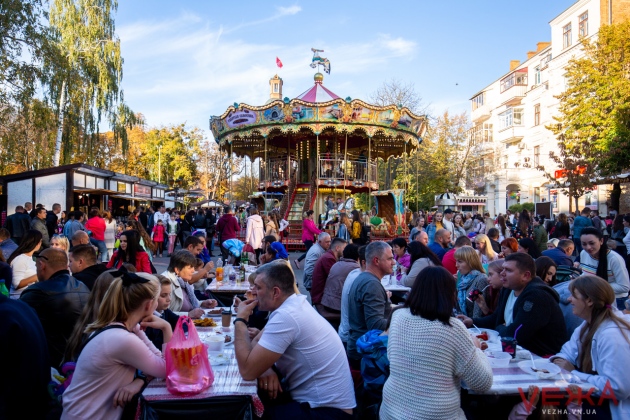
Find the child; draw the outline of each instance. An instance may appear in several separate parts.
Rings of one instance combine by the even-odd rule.
[[[119,223],[118,225],[117,223],[117,228],[115,236],[116,241],[115,242],[115,247],[117,250],[120,246],[120,237],[121,235],[124,231],[124,224]]]
[[[548,418],[550,417],[543,412],[561,411],[558,406],[544,406],[535,412],[535,410],[540,398],[541,390],[534,385],[530,385],[528,391],[527,402],[523,401],[515,405],[510,413],[508,420],[517,420],[530,418],[530,416],[536,418]],[[580,420],[582,417],[582,403],[571,399],[571,401],[566,407],[566,418],[569,420]],[[567,385],[572,395],[582,395],[579,387],[574,384]],[[565,416],[556,415],[554,418],[564,418]]]
[[[487,270],[488,285],[477,298],[474,299],[474,303],[480,308],[484,316],[492,314],[497,307],[500,292],[503,285],[500,275],[504,260],[497,260],[489,263]]]
[[[165,228],[164,224],[162,220],[158,220],[157,224],[154,228],[151,234],[151,238],[157,247],[156,257],[158,253],[161,259],[163,255],[163,244],[165,236]]]
[[[172,329],[174,330],[180,317],[168,308],[171,302],[172,285],[170,279],[161,275],[156,275],[160,282],[160,293],[158,297],[158,303],[155,312],[156,315],[165,320],[170,324]],[[158,348],[161,349],[163,342],[163,335],[161,330],[151,328],[147,328],[145,332],[150,341]]]
[[[177,236],[179,232],[179,223],[177,219],[177,215],[173,212],[170,217],[170,219],[168,222],[167,231],[169,240],[168,251],[169,258],[174,251],[175,243],[177,239]]]

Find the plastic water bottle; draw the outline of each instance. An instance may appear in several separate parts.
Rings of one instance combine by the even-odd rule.
[[[0,279],[0,294],[9,297],[9,292],[5,284],[5,280],[4,279]]]

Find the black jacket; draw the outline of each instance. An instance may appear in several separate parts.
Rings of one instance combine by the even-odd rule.
[[[147,327],[145,331],[147,337],[154,345],[158,350],[162,351],[162,346],[164,343],[163,338],[163,334],[161,330]],[[165,309],[160,317],[170,323],[173,332],[175,328],[179,319],[179,316],[169,309]]]
[[[108,270],[105,264],[101,263],[96,264],[88,267],[78,273],[73,273],[73,277],[81,282],[85,284],[90,291],[92,290],[95,282],[98,277],[104,272]]]
[[[0,381],[0,419],[45,419],[50,401],[48,394],[48,384],[50,380],[50,366],[48,362],[48,351],[44,331],[36,313],[27,305],[22,302],[10,299],[0,294],[0,360],[2,364],[2,373],[6,379]]]
[[[23,237],[26,232],[30,229],[31,220],[28,214],[24,213],[14,213],[8,217],[5,223],[5,227],[9,230],[11,237],[19,239]],[[19,241],[15,243],[19,245]]]
[[[58,368],[60,364],[69,338],[80,315],[88,299],[90,291],[84,284],[69,275],[68,270],[62,270],[57,272],[47,280],[36,283],[28,287],[21,295],[20,299],[36,311],[44,330],[49,350],[51,366]]]
[[[473,323],[478,327],[495,329],[503,337],[513,337],[516,329],[521,325],[516,338],[519,345],[539,356],[553,355],[559,352],[563,344],[567,341],[567,337],[564,317],[559,305],[559,296],[557,292],[546,284],[540,278],[536,277],[525,288],[517,298],[513,308],[513,322],[506,328],[504,316],[505,308],[511,290],[506,288],[501,289],[498,307],[492,314],[485,317],[473,319]]]
[[[46,248],[50,247],[50,238],[47,227],[45,221],[37,217],[31,220],[31,229],[40,231],[42,235],[42,250]]]
[[[49,235],[50,239],[51,238],[57,233],[58,222],[58,218],[54,211],[50,210],[51,211],[47,211],[46,219],[46,225]]]

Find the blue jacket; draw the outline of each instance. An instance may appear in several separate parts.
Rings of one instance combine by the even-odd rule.
[[[383,331],[379,330],[370,330],[358,339],[356,343],[358,353],[362,355],[361,366],[361,373],[364,380],[364,386],[366,390],[375,391],[381,394],[385,382],[389,375],[389,367],[390,365],[387,354],[388,335],[381,335]]]
[[[429,246],[433,244],[436,231],[437,231],[437,227],[435,224],[431,223],[432,224],[427,225],[426,229],[425,229],[428,236],[428,244]]]
[[[577,239],[579,240],[582,229],[586,227],[592,227],[593,225],[592,221],[588,218],[583,216],[579,216],[575,218],[573,226],[573,238]]]
[[[550,258],[558,265],[569,266],[570,268],[573,264],[573,260],[560,248],[554,248],[552,249],[546,250],[542,252],[542,255]]]

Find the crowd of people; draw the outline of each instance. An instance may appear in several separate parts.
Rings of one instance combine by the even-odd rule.
[[[10,297],[0,296],[0,313],[5,321],[0,328],[1,351],[9,379],[0,388],[0,418],[45,418],[46,414],[66,419],[125,418],[135,415],[136,398],[151,379],[166,376],[163,348],[170,340],[180,312],[198,319],[220,303],[206,288],[217,272],[212,257],[216,236],[221,265],[244,261],[259,268],[250,276],[251,290],[238,303],[234,329],[234,353],[242,378],[257,381],[267,418],[311,418],[330,419],[371,418],[466,418],[461,401],[462,388],[482,393],[492,388],[493,372],[479,340],[466,329],[473,326],[495,330],[503,337],[515,337],[523,348],[548,359],[602,390],[609,384],[619,404],[604,407],[609,418],[630,418],[630,381],[619,369],[630,356],[620,346],[630,345],[630,316],[624,314],[630,286],[627,263],[630,216],[616,216],[610,225],[585,211],[573,221],[561,215],[551,223],[527,213],[499,215],[496,219],[446,210],[433,214],[415,214],[408,237],[366,243],[359,230],[366,224],[360,214],[341,215],[332,236],[314,223],[312,211],[305,214],[302,238],[307,248],[302,277],[296,276],[281,240],[288,223],[275,212],[263,216],[252,206],[244,216],[227,207],[221,214],[204,210],[181,213],[164,209],[138,209],[122,226],[95,208],[87,216],[75,210],[63,221],[60,205],[50,211],[38,206],[29,213],[21,205],[0,230],[0,273],[10,287]],[[57,389],[54,400],[48,393],[51,367],[61,372],[73,371],[72,379]],[[159,275],[152,260],[166,253],[170,260],[166,269]],[[409,292],[391,294],[383,285],[386,280],[409,288]],[[239,230],[245,229],[245,242],[239,245]],[[300,295],[298,283],[309,293]]]

